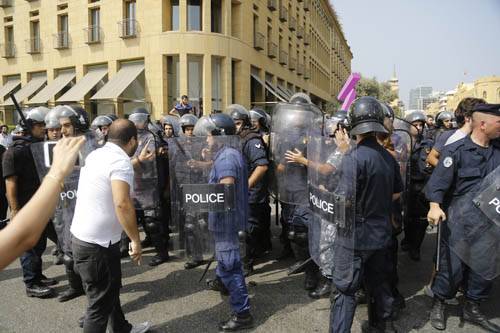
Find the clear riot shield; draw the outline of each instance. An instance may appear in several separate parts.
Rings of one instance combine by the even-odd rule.
[[[285,156],[286,152],[290,151],[295,153],[300,151],[307,159],[307,143],[309,130],[312,129],[321,135],[322,129],[323,116],[320,110],[314,104],[290,104],[280,103],[274,107],[271,127],[270,158],[270,163],[271,181],[270,188],[272,195],[280,201],[285,203],[299,205],[308,205],[307,190],[307,167],[301,164],[288,162]]]
[[[246,163],[241,152],[239,136],[211,136],[209,137],[190,137],[172,138],[168,139],[169,149],[169,173],[170,179],[172,220],[171,225],[171,241],[175,255],[193,260],[199,260],[206,259],[206,255],[212,256],[215,252],[215,240],[222,241],[238,248],[238,232],[246,230],[246,224],[248,219],[247,210],[248,180]],[[221,184],[217,177],[231,177],[235,178],[235,183]]]
[[[396,222],[400,222],[401,217],[406,221],[408,214],[409,201],[407,200],[407,196],[409,193],[410,171],[411,155],[413,144],[411,129],[413,126],[405,120],[396,117],[393,122],[393,132],[391,139],[393,142],[396,156],[396,160],[399,164],[402,181],[404,186],[403,195],[398,201],[397,208],[397,213],[395,210],[394,215]]]
[[[323,275],[329,277],[334,277],[348,281],[352,281],[354,245],[354,228],[356,192],[356,161],[355,142],[351,141],[350,147],[345,146],[339,148],[333,138],[311,135],[308,140],[308,191],[309,207],[312,213],[309,225],[309,247],[310,255],[320,268]]]
[[[460,259],[476,273],[488,280],[492,280],[500,274],[500,206],[500,166],[484,178],[477,190],[472,190],[462,196],[453,198],[447,212],[447,218],[444,223],[448,232],[443,232],[443,239]]]
[[[70,230],[76,205],[78,185],[81,167],[83,166],[86,158],[90,153],[99,147],[95,133],[93,131],[85,134],[86,140],[84,145],[80,152],[76,165],[73,171],[66,179],[64,183],[64,188],[60,194],[60,198],[53,216],[53,221],[57,236],[62,248],[65,253],[72,252],[71,247],[71,235]],[[57,141],[44,141],[46,142],[35,143],[31,145],[31,149],[40,181],[42,181],[48,172],[52,161],[52,150]]]
[[[142,162],[134,171],[134,189],[132,195],[132,199],[136,210],[144,211],[145,216],[159,217],[160,203],[160,194],[158,174],[158,170],[157,157],[155,153],[152,161]],[[155,135],[147,130],[138,130],[138,147],[133,157],[139,157],[142,151],[145,149],[155,152],[159,144],[158,139]]]

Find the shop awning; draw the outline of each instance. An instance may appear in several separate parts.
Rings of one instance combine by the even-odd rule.
[[[114,99],[118,98],[131,83],[145,70],[144,63],[140,63],[133,63],[123,64],[121,69],[108,81],[106,85],[99,90],[95,95],[91,97],[92,100],[107,99]]]
[[[250,73],[251,77],[255,79],[258,83],[265,87],[266,91],[267,90],[277,98],[282,101],[285,102],[287,101],[283,99],[272,87],[267,85],[259,76],[253,73]]]
[[[0,88],[0,98],[2,98],[6,96],[7,95],[19,85],[21,84],[21,79],[18,77],[14,78],[12,78],[8,79],[6,83]]]
[[[287,99],[290,100],[291,96],[292,97],[285,88],[279,85],[277,85],[278,90],[282,92],[286,97],[287,95]]]
[[[48,100],[57,94],[73,80],[74,80],[76,76],[76,72],[74,70],[68,71],[60,72],[58,76],[43,89],[36,95],[27,102],[27,104],[44,104],[48,102]]]
[[[283,101],[287,102],[289,101],[289,97],[285,94],[282,93],[271,81],[267,80],[266,79],[266,84],[277,93],[285,100]]]
[[[19,104],[20,103],[27,98],[34,94],[42,85],[46,83],[47,79],[47,77],[44,73],[43,75],[39,75],[33,76],[31,80],[14,95]],[[3,105],[6,106],[12,105],[14,104],[11,98],[9,97]]]
[[[92,67],[88,68],[87,74],[80,79],[75,85],[62,96],[56,102],[77,102],[84,99],[84,96],[100,82],[107,74],[107,67],[99,66],[101,67]]]

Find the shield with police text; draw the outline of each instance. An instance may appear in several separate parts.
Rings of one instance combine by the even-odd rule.
[[[309,247],[310,255],[320,268],[324,276],[350,281],[352,281],[354,244],[354,223],[356,203],[356,159],[355,142],[346,137],[342,140],[316,135],[310,135],[308,139],[308,202],[311,213],[311,217],[309,221]]]
[[[310,130],[314,131],[317,135],[321,135],[324,125],[322,113],[314,104],[299,104],[279,103],[274,107],[271,127],[270,158],[270,178],[271,182],[270,186],[271,192],[275,198],[284,203],[299,205],[308,205],[307,192],[307,167],[306,160],[308,155],[307,148],[308,134]]]
[[[206,137],[186,137],[172,138],[168,139],[169,151],[169,176],[170,176],[172,223],[171,241],[175,255],[193,260],[203,260],[206,255],[213,255],[217,245],[219,250],[230,250],[239,249],[239,237],[244,237],[248,215],[248,185],[247,166],[241,151],[240,136],[208,136]]]
[[[472,270],[487,280],[491,280],[500,275],[500,180],[500,166],[480,180],[480,185],[472,187],[468,192],[463,195],[453,197],[447,211],[447,217],[444,223],[447,227],[442,236],[453,252]],[[479,171],[467,170],[473,177],[480,176]]]
[[[145,216],[158,217],[160,214],[160,191],[158,171],[157,149],[158,151],[159,140],[157,136],[147,130],[138,130],[138,146],[134,156],[141,161],[134,169],[134,187],[132,195],[132,199],[136,210],[144,211]]]
[[[95,133],[92,130],[84,134],[86,141],[77,158],[73,172],[67,177],[64,183],[63,189],[60,194],[60,199],[57,204],[56,209],[52,218],[59,242],[64,253],[71,253],[71,235],[70,230],[76,205],[79,177],[81,168],[84,164],[86,157],[93,151],[99,147]],[[58,141],[44,141],[46,142],[35,143],[31,145],[31,149],[40,181],[48,174],[53,160],[53,150]]]

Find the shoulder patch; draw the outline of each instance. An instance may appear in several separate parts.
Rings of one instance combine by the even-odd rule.
[[[257,149],[261,149],[262,147],[263,146],[259,143],[255,144],[255,146]]]
[[[451,167],[453,165],[453,161],[452,157],[449,156],[445,158],[443,162],[443,166],[447,168]]]

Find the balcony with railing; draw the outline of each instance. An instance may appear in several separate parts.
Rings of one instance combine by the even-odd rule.
[[[296,58],[290,57],[289,60],[289,70],[293,71],[294,70],[296,69],[296,65],[297,61]]]
[[[306,11],[310,11],[311,5],[311,0],[304,0],[304,10]]]
[[[304,70],[305,68],[304,64],[298,64],[297,71],[297,75],[302,75],[304,74]]]
[[[276,58],[278,55],[278,47],[276,43],[269,41],[268,44],[268,56],[271,58]]]
[[[311,41],[311,34],[309,33],[305,33],[304,36],[304,45],[310,45]]]
[[[284,5],[280,6],[279,15],[279,20],[282,22],[286,22],[288,18],[288,10]]]
[[[2,59],[3,58],[11,58],[15,56],[15,44],[12,42],[8,42],[4,44],[0,44],[0,49]]]
[[[267,3],[268,8],[272,11],[278,10],[277,9],[278,7],[277,0],[268,0]]]
[[[3,8],[11,7],[12,5],[12,0],[0,0],[0,7]]]
[[[296,18],[292,16],[292,13],[290,13],[289,16],[289,30],[291,31],[295,31],[297,27],[297,22]]]
[[[302,39],[304,36],[304,32],[305,30],[303,26],[298,26],[297,33],[297,38]]]
[[[29,54],[35,54],[40,53],[41,49],[41,45],[40,40],[39,38],[34,37],[32,38],[25,39],[26,48],[26,52]]]
[[[279,63],[282,65],[286,65],[288,60],[288,53],[286,51],[282,50],[280,52]]]
[[[310,79],[311,73],[310,68],[305,68],[304,77],[304,79]]]
[[[254,41],[254,48],[257,50],[262,50],[264,49],[265,35],[260,32],[255,32]]]
[[[86,28],[82,29],[84,30],[84,42],[87,44],[93,44],[100,43],[102,40],[103,35],[103,31],[101,27],[97,25],[91,25]]]
[[[137,37],[138,33],[138,24],[137,20],[133,19],[125,19],[118,22],[119,26],[119,33],[121,38],[132,38]]]
[[[65,49],[69,47],[69,36],[68,32],[57,32],[59,33],[54,33],[53,36],[54,48],[57,49]]]

